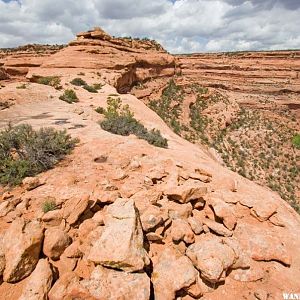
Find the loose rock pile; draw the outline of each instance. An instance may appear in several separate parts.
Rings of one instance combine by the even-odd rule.
[[[277,229],[283,226],[277,218],[276,205],[272,205],[271,199],[266,205],[253,205],[253,201],[241,196],[236,185],[233,190],[217,189],[212,184],[213,175],[205,170],[185,167],[170,160],[163,160],[151,165],[152,157],[135,157],[127,163],[113,168],[105,161],[101,163],[104,167],[103,172],[108,172],[108,179],[97,185],[90,194],[80,195],[66,200],[54,198],[58,209],[44,213],[39,213],[29,221],[22,217],[22,210],[29,206],[31,201],[28,193],[35,193],[40,189],[45,189],[47,185],[37,185],[32,191],[26,191],[26,185],[21,193],[3,194],[0,210],[2,218],[8,222],[12,222],[0,237],[0,272],[5,283],[16,283],[29,276],[20,299],[51,299],[151,299],[197,299],[217,289],[230,279],[242,282],[251,282],[265,278],[265,266],[257,263],[261,261],[276,261],[287,267],[292,263],[290,252],[281,240]],[[255,223],[268,224],[268,233],[263,232]]]

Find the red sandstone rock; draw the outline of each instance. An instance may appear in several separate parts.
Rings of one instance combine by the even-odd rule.
[[[129,199],[119,199],[108,207],[104,222],[105,224],[103,233],[98,241],[93,246],[89,255],[89,260],[102,265],[128,271],[138,271],[143,269],[145,265],[149,265],[149,258],[143,246],[143,235],[138,213],[133,201]],[[118,251],[112,251],[112,249],[118,249]]]

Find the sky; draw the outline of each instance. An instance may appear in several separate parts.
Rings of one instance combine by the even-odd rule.
[[[171,53],[213,52],[230,51],[263,50],[292,49],[300,48],[300,0],[141,0],[0,0],[0,48],[7,47],[13,47],[30,43],[59,44],[73,40],[76,33],[100,26],[108,33],[115,36],[147,37],[157,40]]]

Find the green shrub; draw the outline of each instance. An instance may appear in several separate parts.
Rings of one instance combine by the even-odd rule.
[[[98,92],[96,88],[94,86],[84,85],[83,88],[89,92],[92,93],[97,93]]]
[[[15,87],[18,89],[26,89],[26,85],[24,84],[20,84],[22,85]]]
[[[75,78],[70,82],[72,85],[79,86],[83,86],[88,84],[83,80],[84,79],[79,78]]]
[[[63,95],[60,96],[59,99],[71,104],[72,103],[78,102],[78,98],[74,90],[70,89],[66,90],[65,90]]]
[[[48,85],[53,87],[57,89],[61,88],[60,87],[60,83],[61,81],[59,77],[57,76],[49,76],[45,77],[41,77],[37,79],[37,83],[45,85]]]
[[[95,110],[96,112],[100,114],[104,114],[105,110],[103,107],[97,107]]]
[[[93,83],[93,88],[97,90],[103,89],[101,88],[105,85],[100,83],[95,83],[94,85]]]
[[[55,210],[56,208],[57,207],[55,202],[53,201],[45,201],[42,206],[42,209],[44,213],[48,213],[47,212]]]
[[[122,106],[121,98],[108,97],[107,102],[107,109],[102,110],[106,118],[100,123],[101,127],[105,130],[118,135],[127,136],[134,133],[138,138],[146,140],[148,143],[158,147],[167,148],[168,144],[167,139],[163,138],[159,130],[153,129],[149,131],[144,125],[134,118],[134,114],[130,110],[128,105]]]
[[[41,172],[51,168],[75,147],[77,140],[73,139],[64,131],[57,131],[52,128],[42,128],[37,131],[33,130],[30,125],[21,125],[13,127],[9,125],[7,129],[0,132],[0,184],[19,185],[25,177],[34,176]]]
[[[292,139],[292,143],[296,148],[300,149],[300,134],[296,134]]]

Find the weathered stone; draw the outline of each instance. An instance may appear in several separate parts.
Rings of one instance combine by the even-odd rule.
[[[196,281],[197,273],[190,260],[175,249],[168,247],[163,251],[158,259],[158,262],[154,266],[152,275],[151,280],[153,282],[154,288],[155,299],[160,300],[171,300],[175,299],[175,292],[192,285]]]
[[[73,293],[71,292],[80,290],[81,287],[79,283],[79,279],[74,273],[70,272],[63,274],[55,283],[51,289],[48,294],[49,300],[73,299],[77,299],[75,298],[71,298],[70,296]],[[77,298],[78,299],[89,299],[87,298]],[[83,287],[82,290],[84,290]]]
[[[102,265],[124,270],[127,271],[138,271],[143,269],[145,265],[149,265],[149,259],[146,251],[143,247],[143,234],[137,209],[136,208],[132,199],[118,199],[116,202],[108,207],[104,222],[105,222],[104,230],[99,240],[96,241],[89,254],[89,260]],[[118,251],[112,251],[112,249],[118,249]]]
[[[203,184],[196,182],[197,183],[185,181],[185,183],[179,186],[175,186],[169,187],[164,190],[164,194],[168,196],[169,199],[177,201],[181,203],[186,203],[192,200],[201,199],[207,192],[207,186]]]
[[[194,234],[187,220],[180,219],[176,219],[172,221],[171,231],[170,234],[174,242],[184,241],[185,243],[190,244],[194,242]]]
[[[64,251],[70,244],[71,243],[71,239],[68,235],[68,234],[59,229],[53,228],[51,228],[46,230],[43,248],[43,253],[50,258],[54,260],[59,259],[60,256]]]
[[[205,218],[203,221],[203,224],[207,225],[210,229],[220,235],[225,236],[232,236],[233,232],[229,230],[221,224],[213,221],[209,219]]]
[[[146,210],[141,216],[141,221],[142,227],[145,232],[148,232],[155,228],[159,225],[163,223],[163,218],[162,213],[159,207],[151,205],[146,209]]]
[[[109,300],[120,299],[145,300],[148,300],[150,296],[150,280],[148,276],[144,273],[131,273],[123,272],[105,268],[101,266],[97,266],[92,273],[90,279],[81,281],[81,285],[90,292],[91,295],[97,299],[105,299]]]
[[[66,257],[71,258],[79,258],[83,256],[83,254],[80,250],[80,242],[77,240],[71,244],[65,249],[64,254]]]
[[[201,272],[201,276],[211,282],[219,282],[224,280],[227,269],[231,267],[234,263],[236,259],[236,255],[232,248],[222,242],[222,240],[218,238],[210,238],[206,239],[204,237],[202,241],[198,241],[187,248],[186,254],[192,261],[195,267]]]
[[[237,222],[237,218],[235,217],[233,209],[230,206],[230,205],[219,199],[215,198],[210,198],[209,201],[210,206],[212,207],[215,214],[215,215],[223,220],[223,224],[230,230],[233,230]]]
[[[27,282],[25,287],[19,300],[41,300],[48,299],[48,292],[50,291],[53,279],[53,274],[51,266],[47,260],[45,259],[40,259],[35,269],[30,276],[28,282]]]
[[[258,219],[260,221],[265,221],[269,219],[270,217],[276,213],[278,206],[273,199],[269,199],[269,201],[259,201],[256,205],[255,204],[251,210],[251,215],[252,215]]]
[[[63,208],[63,216],[70,225],[76,223],[79,218],[84,212],[88,207],[89,203],[89,195],[84,195],[86,196],[79,197],[75,197],[67,201]]]
[[[34,269],[38,261],[43,239],[43,230],[39,222],[35,221],[27,223],[22,219],[18,219],[14,221],[6,232],[4,238],[4,245],[5,259],[6,263],[5,268],[3,275],[4,281],[13,283],[21,280],[29,275]]]
[[[189,217],[187,220],[190,226],[194,233],[198,235],[199,234],[203,231],[202,223],[197,219],[193,217]]]
[[[22,184],[27,191],[33,190],[34,189],[44,184],[44,182],[42,182],[38,179],[40,178],[34,177],[27,177],[23,179]]]
[[[61,224],[62,220],[62,211],[60,210],[53,210],[48,212],[43,215],[42,220],[46,228],[47,227],[51,227],[58,226]]]

